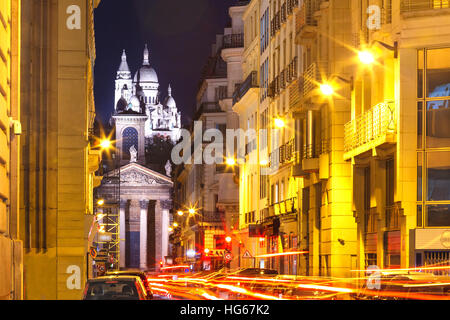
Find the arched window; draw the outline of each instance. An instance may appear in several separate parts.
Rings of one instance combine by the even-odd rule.
[[[130,159],[130,148],[134,145],[137,151],[138,149],[138,132],[135,128],[131,127],[127,127],[123,132],[122,136],[123,140],[122,145],[123,149],[122,156],[123,159],[128,160]]]

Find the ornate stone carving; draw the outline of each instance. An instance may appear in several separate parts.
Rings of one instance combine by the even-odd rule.
[[[132,146],[131,146],[129,150],[130,154],[130,163],[138,162],[137,161],[137,153],[138,153],[134,145]]]
[[[170,210],[172,207],[172,201],[170,200],[162,200],[161,199],[160,204],[161,209],[168,210]]]
[[[140,200],[140,208],[143,209],[148,209],[149,200],[143,199],[145,200]]]
[[[135,171],[132,171],[121,174],[121,184],[126,185],[134,185],[139,184],[150,185],[154,185],[158,184],[158,182],[150,177],[141,173]]]

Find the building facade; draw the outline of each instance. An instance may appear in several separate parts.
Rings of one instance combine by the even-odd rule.
[[[238,189],[238,173],[233,165],[227,165],[225,159],[235,159],[237,153],[234,149],[227,154],[226,146],[226,129],[237,129],[239,126],[237,114],[232,110],[232,96],[235,88],[242,76],[243,26],[242,18],[245,8],[242,2],[230,8],[231,25],[224,29],[224,35],[216,35],[216,42],[212,47],[212,53],[205,67],[197,95],[197,102],[194,120],[190,128],[190,133],[192,144],[192,154],[202,154],[207,148],[212,139],[206,136],[207,129],[215,129],[222,133],[223,140],[222,151],[214,156],[220,160],[215,163],[210,164],[202,162],[184,163],[175,169],[175,176],[174,221],[179,225],[171,232],[174,254],[178,259],[176,263],[187,263],[197,270],[216,270],[226,265],[231,266],[239,262],[239,244],[243,242],[236,235],[234,231],[238,229],[239,194]],[[226,253],[230,254],[230,259],[225,260]],[[225,241],[230,236],[230,242]]]
[[[73,1],[22,1],[21,56],[21,119],[23,134],[20,143],[21,156],[20,179],[20,209],[19,232],[24,248],[24,299],[81,299],[88,272],[89,264],[89,231],[94,221],[93,198],[93,187],[101,181],[94,174],[99,167],[100,154],[90,142],[90,130],[94,125],[95,109],[93,94],[93,74],[95,58],[94,11],[100,1],[77,0]]]
[[[20,137],[22,130],[20,123],[21,116],[20,111],[20,56],[21,36],[20,32],[21,20],[21,1],[11,0],[0,3],[0,71],[0,177],[0,259],[1,263],[0,270],[0,300],[18,300],[23,299],[23,245],[20,239],[19,226],[19,218],[20,146]]]

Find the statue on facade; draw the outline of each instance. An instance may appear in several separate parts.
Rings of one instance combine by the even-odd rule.
[[[172,166],[171,165],[170,160],[168,160],[165,166],[166,174],[169,177],[171,177]]]
[[[137,160],[137,151],[134,145],[132,147],[131,146],[129,150],[130,152],[130,163],[138,161]]]

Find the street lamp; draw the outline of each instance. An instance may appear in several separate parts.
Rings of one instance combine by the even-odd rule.
[[[178,223],[176,222],[174,222],[173,225],[173,227],[178,227]]]
[[[346,83],[351,84],[351,88],[353,91],[353,77],[349,79],[347,79],[338,75],[334,74],[332,75],[331,75],[328,81],[322,84],[320,84],[319,88],[323,95],[328,96],[330,96],[334,94],[335,92],[335,90],[331,83],[332,80],[335,79],[339,80]]]
[[[97,205],[99,206],[102,206],[104,203],[104,199],[100,199],[97,201]]]
[[[232,239],[230,236],[227,236],[225,239],[227,243],[230,243]]]
[[[183,211],[180,210],[176,213],[180,216],[183,216],[184,212],[183,214]]]
[[[372,64],[375,62],[375,58],[372,52],[368,50],[358,51],[358,56],[361,63],[368,65]]]
[[[274,121],[275,126],[280,129],[284,127],[285,125],[285,124],[284,120],[280,118],[276,118]]]
[[[193,208],[189,208],[188,210],[189,214],[195,214],[196,212],[197,211]]]
[[[111,148],[112,144],[110,140],[108,139],[102,139],[100,143],[100,147],[105,150],[107,150]]]
[[[231,158],[227,158],[226,160],[226,164],[229,166],[234,166],[236,164],[236,160],[235,159],[230,157]]]

